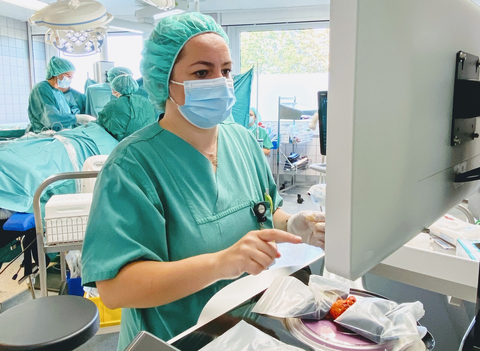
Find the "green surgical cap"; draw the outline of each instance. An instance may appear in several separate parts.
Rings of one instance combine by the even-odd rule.
[[[75,67],[72,62],[66,59],[61,58],[54,56],[53,56],[48,63],[46,71],[46,80],[50,79],[55,76],[71,71],[75,71]]]
[[[166,102],[169,95],[169,81],[173,66],[179,53],[187,42],[190,39],[200,34],[212,32],[221,35],[228,45],[228,37],[220,25],[218,25],[212,17],[195,12],[188,12],[182,14],[166,17],[159,22],[147,41],[142,52],[143,58],[141,62],[140,68],[144,81],[144,86],[148,93],[149,98],[158,110],[164,111]]]
[[[124,74],[132,75],[133,73],[131,70],[125,67],[114,67],[107,72],[107,77],[109,82],[112,83],[115,78],[121,75],[126,75]]]
[[[123,95],[131,94],[137,91],[139,88],[137,81],[132,78],[131,75],[120,75],[113,79],[111,83],[111,88]]]

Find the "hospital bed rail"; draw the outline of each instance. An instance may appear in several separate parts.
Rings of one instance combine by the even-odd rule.
[[[43,192],[50,184],[63,180],[73,179],[96,178],[99,172],[97,171],[83,171],[79,172],[70,172],[60,173],[49,177],[44,181],[40,185],[35,192],[33,200],[33,206],[35,222],[38,254],[39,278],[41,297],[45,297],[48,296],[47,285],[47,271],[45,253],[60,252],[61,280],[66,282],[66,275],[65,252],[73,250],[81,250],[84,241],[78,242],[67,243],[48,245],[50,244],[44,242],[45,234],[40,200]]]

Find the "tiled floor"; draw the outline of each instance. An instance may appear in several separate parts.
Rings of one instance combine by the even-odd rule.
[[[27,291],[27,280],[20,284],[18,284],[18,280],[13,280],[12,278],[18,270],[22,261],[22,257],[13,262],[10,267],[7,268],[5,272],[0,275],[0,304],[4,302],[17,295]],[[2,266],[2,270],[6,267],[7,263]],[[19,276],[20,278],[22,275],[22,271],[20,271]]]

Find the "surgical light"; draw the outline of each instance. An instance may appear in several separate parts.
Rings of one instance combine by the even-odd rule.
[[[49,4],[36,0],[2,0],[5,2],[13,4],[22,7],[33,10],[39,10],[48,5]]]
[[[171,9],[175,7],[175,1],[173,0],[139,0],[140,3],[144,3],[149,5],[154,6],[160,9],[165,10]]]
[[[105,7],[95,0],[59,0],[38,11],[29,18],[30,25],[44,26],[49,28],[45,36],[45,42],[53,45],[59,50],[69,55],[86,55],[98,53],[104,43],[106,35],[107,25],[113,18],[112,14],[107,13]]]

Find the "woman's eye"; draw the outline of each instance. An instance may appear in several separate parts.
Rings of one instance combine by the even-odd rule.
[[[195,75],[199,78],[205,78],[207,76],[208,72],[207,70],[202,70],[195,72]]]
[[[223,71],[222,69],[222,74],[226,77],[230,77],[231,69],[224,69]]]

